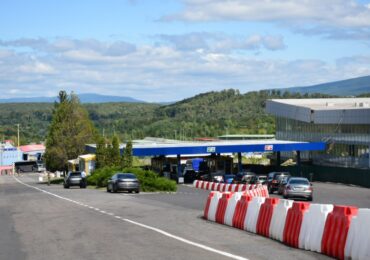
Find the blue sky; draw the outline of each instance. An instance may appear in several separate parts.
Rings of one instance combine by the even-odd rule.
[[[147,101],[168,101],[179,100],[204,92],[229,88],[238,88],[242,93],[259,89],[309,85],[361,76],[370,75],[370,1],[340,0],[163,0],[135,0],[127,1],[109,0],[101,1],[93,0],[65,1],[6,0],[0,2],[0,98],[43,96],[54,96],[62,89],[79,93],[97,93],[111,95],[128,96]]]

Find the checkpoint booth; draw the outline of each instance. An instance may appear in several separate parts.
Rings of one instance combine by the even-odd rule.
[[[84,172],[88,175],[92,174],[90,173],[95,170],[96,159],[96,155],[94,154],[85,154],[79,156],[76,159],[68,160],[68,171],[86,171]]]

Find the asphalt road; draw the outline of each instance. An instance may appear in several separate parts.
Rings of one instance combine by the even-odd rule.
[[[0,176],[0,259],[166,259],[239,259],[311,259],[328,259],[323,255],[291,248],[272,240],[230,227],[206,221],[201,218],[203,208],[208,192],[181,185],[177,193],[143,193],[130,195],[123,193],[111,194],[101,190],[72,188],[67,190],[60,185],[48,185],[37,184],[37,176],[25,175],[18,178],[20,182],[10,176]],[[369,201],[369,192],[366,188],[361,195],[365,197]],[[336,198],[344,200],[348,199],[343,195]],[[332,189],[327,189],[324,194],[330,193]]]
[[[341,184],[313,182],[313,203],[330,204],[343,205],[347,205],[359,207],[364,208],[370,208],[370,189],[361,187]],[[282,197],[275,193],[271,196],[276,197]]]

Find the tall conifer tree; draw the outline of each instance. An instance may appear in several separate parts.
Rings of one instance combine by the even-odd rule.
[[[122,162],[122,166],[123,168],[127,168],[132,167],[133,163],[132,150],[132,141],[130,140],[126,143],[126,147],[123,154]]]
[[[46,143],[46,151],[45,156],[47,168],[52,171],[60,170],[61,171],[67,171],[68,160],[77,158],[80,155],[84,153],[86,144],[95,141],[96,131],[88,116],[87,111],[82,107],[78,98],[75,94],[71,93],[69,96],[65,91],[59,91],[59,102],[55,103],[53,112],[52,121],[49,127]]]

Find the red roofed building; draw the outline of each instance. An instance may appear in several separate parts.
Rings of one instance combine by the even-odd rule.
[[[43,155],[45,152],[45,146],[42,144],[29,144],[31,145],[26,145],[20,146],[20,149],[23,154],[23,160],[40,160]]]

